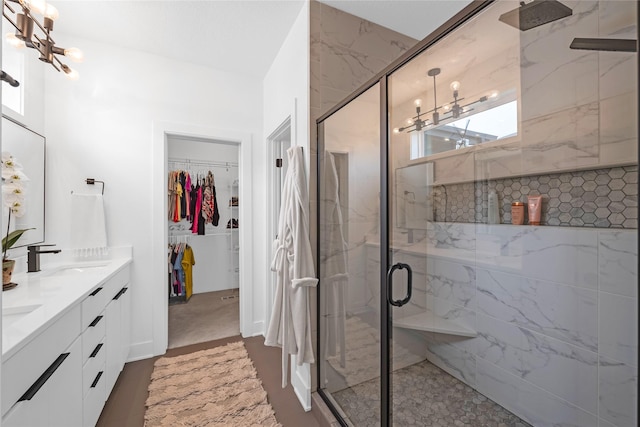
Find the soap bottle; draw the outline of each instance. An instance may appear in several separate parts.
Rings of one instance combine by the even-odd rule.
[[[488,224],[498,224],[500,221],[499,214],[498,201],[498,197],[496,191],[492,189],[489,193],[488,198]]]

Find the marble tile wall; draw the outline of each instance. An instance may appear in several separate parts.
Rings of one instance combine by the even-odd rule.
[[[526,227],[502,225],[432,223],[422,247],[426,247],[427,306],[450,320],[473,328],[479,333],[477,337],[469,339],[438,334],[427,334],[428,360],[470,385],[533,425],[564,426],[635,426],[637,422],[636,408],[638,343],[637,338],[637,231],[584,228]]]
[[[501,223],[511,223],[511,203],[515,201],[527,202],[527,195],[543,195],[541,224],[559,226],[637,229],[638,219],[638,166],[627,166],[610,168],[511,178],[436,186],[434,190],[434,204],[435,220],[440,221],[487,223],[488,191],[495,190],[498,195]]]

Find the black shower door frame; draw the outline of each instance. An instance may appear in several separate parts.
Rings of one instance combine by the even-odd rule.
[[[387,274],[390,267],[390,236],[389,211],[390,207],[389,168],[389,144],[390,130],[389,126],[388,85],[389,78],[393,73],[483,10],[496,0],[475,0],[395,61],[326,113],[316,120],[317,140],[316,186],[317,206],[321,206],[321,189],[320,176],[322,156],[319,154],[324,152],[324,121],[378,83],[380,90],[380,251],[380,270],[379,274],[380,308],[380,385],[381,395],[380,422],[382,427],[393,426],[392,402],[391,337],[392,320],[390,306],[387,300]],[[317,292],[317,355],[323,354],[321,347],[321,303],[322,283],[318,283]],[[320,245],[320,208],[316,212],[316,241],[316,277],[321,278]],[[334,404],[321,387],[317,387],[317,391],[341,425],[346,427],[347,424]],[[317,378],[321,378],[321,364],[318,360],[316,364]]]

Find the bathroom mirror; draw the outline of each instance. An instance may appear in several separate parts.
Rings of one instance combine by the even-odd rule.
[[[433,182],[433,162],[427,162],[396,169],[395,174],[395,192],[397,212],[396,213],[396,224],[398,228],[411,229],[427,229],[427,222],[433,220],[433,202],[432,198]]]
[[[17,123],[3,115],[2,120],[2,152],[11,154],[17,162],[23,166],[23,172],[28,178],[25,187],[25,214],[21,217],[11,217],[11,229],[21,229],[32,228],[21,237],[16,246],[24,246],[43,242],[45,230],[45,138]],[[7,224],[8,216],[8,210],[3,204],[2,209],[3,226]],[[5,236],[6,230],[3,230],[1,235]]]

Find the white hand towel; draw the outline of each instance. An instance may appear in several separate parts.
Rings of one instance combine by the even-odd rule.
[[[107,240],[103,196],[100,194],[79,194],[73,193],[71,204],[71,247],[76,250],[77,255],[85,256],[105,254],[107,250]]]

